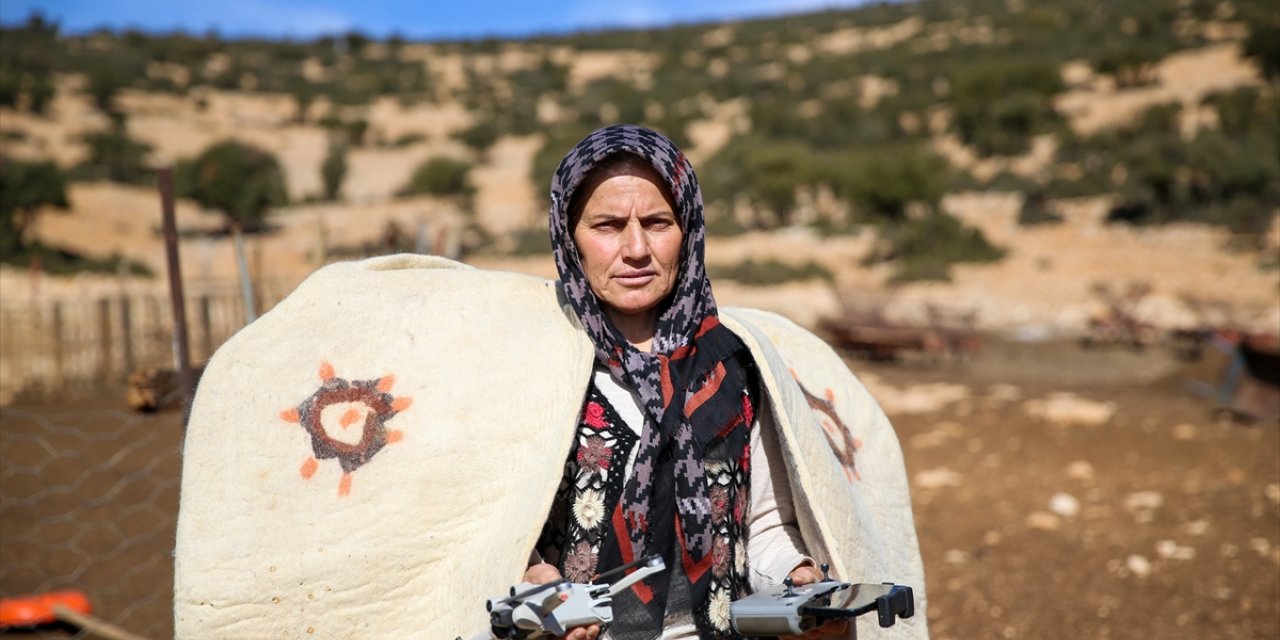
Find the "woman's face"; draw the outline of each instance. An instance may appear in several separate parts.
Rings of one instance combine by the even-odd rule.
[[[594,292],[616,324],[656,323],[659,303],[671,292],[678,275],[683,234],[660,178],[654,170],[611,177],[600,182],[588,198],[573,232],[585,275]]]

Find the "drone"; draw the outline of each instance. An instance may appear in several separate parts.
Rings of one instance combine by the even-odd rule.
[[[490,619],[490,628],[471,637],[470,640],[531,640],[565,635],[572,628],[594,624],[607,625],[613,621],[612,601],[615,596],[648,577],[665,570],[665,564],[660,556],[652,555],[592,577],[591,583],[577,583],[562,579],[539,585],[525,582],[512,586],[509,595],[491,598],[485,603]],[[597,584],[596,581],[633,570],[613,584]]]

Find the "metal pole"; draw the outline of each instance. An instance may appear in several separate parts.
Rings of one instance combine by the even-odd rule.
[[[180,264],[171,166],[158,169],[157,176],[161,199],[166,256],[169,277],[170,293],[174,322],[174,342],[175,354],[184,403],[184,407],[189,407],[194,384],[189,357],[187,324],[185,314],[185,305]]]
[[[232,230],[235,252],[239,273],[246,318],[245,322],[246,326],[256,320],[256,313],[253,294],[245,251],[241,226],[239,222],[235,221],[232,226]]]

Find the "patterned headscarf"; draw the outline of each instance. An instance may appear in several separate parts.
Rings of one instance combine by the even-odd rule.
[[[703,637],[727,637],[728,600],[741,596],[744,585],[742,552],[752,408],[749,398],[751,359],[742,342],[720,323],[704,263],[705,228],[701,193],[691,164],[669,139],[654,131],[633,125],[614,125],[588,135],[565,156],[554,175],[551,192],[550,231],[555,262],[568,299],[595,347],[597,360],[634,390],[641,402],[645,418],[634,467],[616,507],[600,553],[600,571],[655,553],[665,556],[670,569],[677,561],[688,584],[688,597]],[[659,173],[676,205],[675,215],[683,234],[680,271],[672,292],[657,317],[651,353],[638,351],[609,320],[583,272],[582,263],[569,226],[569,205],[588,173],[606,157],[625,151],[645,159]],[[615,602],[615,610],[640,607],[646,615],[617,616],[613,637],[656,637],[666,605],[670,578],[663,574],[638,585]],[[713,484],[743,494],[727,523],[722,503],[712,504]],[[629,629],[625,619],[644,621]]]

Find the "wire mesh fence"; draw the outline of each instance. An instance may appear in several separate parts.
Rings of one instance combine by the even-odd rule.
[[[114,410],[87,408],[70,413],[66,407],[0,409],[0,598],[68,589],[80,590],[88,596],[95,615],[133,632],[150,638],[172,637],[173,550],[178,504],[182,433],[181,412],[140,415]],[[36,637],[84,637],[84,632],[66,626],[35,628]]]

